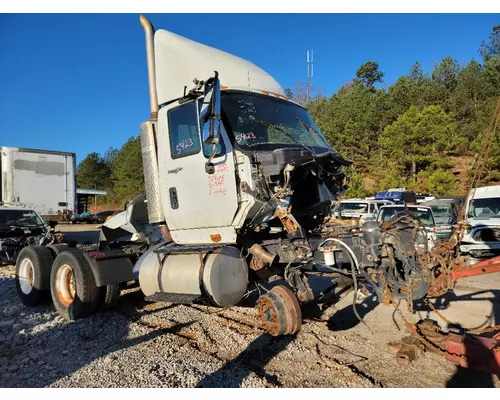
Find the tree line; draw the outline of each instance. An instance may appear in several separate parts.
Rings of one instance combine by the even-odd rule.
[[[385,88],[377,88],[383,81],[384,74],[376,61],[368,61],[357,70],[354,78],[343,86],[329,98],[318,94],[308,102],[303,90],[297,91],[299,95],[288,89],[287,93],[294,99],[305,106],[332,146],[354,161],[354,167],[346,170],[351,180],[350,190],[345,195],[360,197],[393,187],[402,187],[421,192],[430,192],[438,196],[465,194],[478,150],[484,146],[484,136],[500,95],[500,26],[495,26],[487,41],[481,42],[479,50],[480,61],[473,60],[463,67],[450,56],[445,57],[428,72],[423,71],[420,63],[416,61],[405,75],[400,76],[395,83]],[[500,140],[496,134],[487,164],[487,173],[481,183],[487,184],[500,181]]]
[[[474,166],[475,157],[484,144],[484,137],[500,93],[500,26],[495,26],[487,41],[481,43],[478,51],[480,58],[462,66],[450,56],[445,57],[428,72],[424,71],[418,61],[393,84],[383,88],[376,88],[383,83],[384,74],[376,61],[368,61],[357,70],[353,79],[328,98],[317,92],[311,100],[307,98],[307,86],[299,83],[294,90],[286,89],[287,96],[307,108],[331,145],[354,162],[353,166],[345,169],[351,183],[345,197],[361,197],[393,187],[403,187],[420,192],[429,192],[439,196],[464,194]],[[140,141],[139,137],[132,137],[119,149],[111,148],[103,155],[92,153],[79,163],[77,171],[77,187],[107,190],[108,196],[100,201],[118,204],[125,201],[144,191]],[[500,140],[496,134],[482,184],[500,181]]]
[[[81,188],[107,190],[107,196],[103,197],[98,197],[98,202],[116,205],[123,205],[124,202],[133,198],[139,194],[145,192],[141,150],[139,137],[130,137],[120,149],[110,148],[103,156],[95,152],[89,154],[78,164],[77,171],[77,186]]]

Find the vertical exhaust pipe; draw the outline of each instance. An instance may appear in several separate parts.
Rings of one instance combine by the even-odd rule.
[[[156,129],[159,107],[156,86],[156,77],[154,53],[154,29],[151,23],[144,15],[140,15],[140,23],[144,30],[145,34],[148,77],[150,99],[151,115],[150,121],[141,124],[140,135],[143,167],[145,182],[148,216],[150,224],[160,224],[163,237],[168,241],[172,241],[171,235],[165,220],[161,199],[159,174],[157,154]]]
[[[145,32],[146,47],[147,67],[148,71],[149,91],[150,97],[151,117],[151,121],[157,121],[157,118],[159,109],[157,93],[156,88],[156,74],[155,70],[154,49],[154,29],[151,23],[144,15],[140,15],[140,23],[143,28]]]

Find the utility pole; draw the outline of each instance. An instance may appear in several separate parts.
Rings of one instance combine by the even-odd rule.
[[[307,50],[307,101],[311,100],[310,99],[311,91],[311,79],[313,76],[313,50],[311,49],[312,50]]]

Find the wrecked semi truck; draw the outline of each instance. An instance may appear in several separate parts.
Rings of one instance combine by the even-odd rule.
[[[141,15],[140,20],[145,32],[151,118],[140,126],[140,133],[146,192],[130,202],[125,210],[108,221],[101,228],[98,248],[93,251],[30,247],[30,273],[16,274],[17,281],[32,287],[32,292],[18,291],[25,304],[35,305],[50,293],[56,310],[67,319],[82,318],[97,310],[100,305],[113,305],[119,297],[121,284],[137,281],[147,300],[180,303],[202,303],[225,307],[237,305],[248,291],[250,283],[265,282],[278,275],[285,283],[263,292],[257,302],[263,327],[273,335],[297,333],[302,323],[301,305],[308,303],[326,303],[341,277],[351,280],[356,289],[359,283],[372,285],[380,296],[387,287],[396,298],[419,299],[426,295],[430,277],[428,259],[416,251],[415,241],[425,243],[425,231],[403,215],[383,227],[372,221],[360,226],[330,219],[331,203],[344,188],[343,166],[352,164],[332,148],[306,110],[286,97],[283,89],[273,77],[249,61],[163,30],[155,31],[147,18]],[[309,284],[308,276],[326,268],[332,281],[329,290],[318,293]],[[27,265],[20,256],[17,265]]]

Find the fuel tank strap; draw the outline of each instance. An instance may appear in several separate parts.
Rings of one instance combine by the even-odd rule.
[[[194,253],[215,251],[214,250],[224,246],[214,245],[179,245],[174,243],[170,243],[163,247],[159,248],[154,251],[155,253],[166,254]]]

